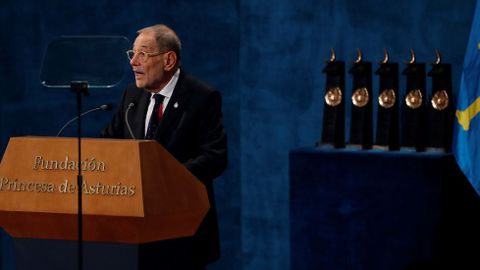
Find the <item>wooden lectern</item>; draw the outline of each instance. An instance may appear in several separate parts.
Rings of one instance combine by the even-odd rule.
[[[82,139],[82,161],[77,161],[77,140],[72,138],[28,137],[11,138],[0,165],[0,226],[15,239],[43,239],[42,246],[49,241],[56,244],[73,242],[77,237],[77,180],[78,166],[81,167],[84,182],[81,188],[83,192],[83,233],[85,241],[102,243],[94,247],[114,245],[132,247],[145,243],[185,237],[193,235],[202,221],[209,208],[207,193],[204,185],[158,143],[154,141],[140,140]],[[43,259],[55,261],[52,257]],[[71,260],[76,260],[73,253]],[[104,265],[97,269],[109,267]]]

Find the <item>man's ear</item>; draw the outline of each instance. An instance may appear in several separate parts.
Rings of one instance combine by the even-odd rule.
[[[165,71],[171,71],[176,66],[177,62],[177,56],[175,52],[171,51],[170,51],[168,52],[167,52],[164,58],[164,67]]]

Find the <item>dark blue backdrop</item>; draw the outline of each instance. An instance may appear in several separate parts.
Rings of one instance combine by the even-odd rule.
[[[433,62],[437,47],[441,51],[444,61],[453,64],[454,89],[458,88],[458,82],[475,2],[442,0],[418,1],[414,0],[402,1],[369,0],[363,1],[335,0],[260,1],[256,0],[168,1],[85,0],[81,1],[24,1],[2,0],[0,4],[0,150],[1,155],[10,137],[25,135],[55,135],[62,124],[75,115],[75,101],[73,95],[67,91],[45,89],[40,85],[39,78],[42,56],[49,41],[60,35],[124,35],[133,40],[137,29],[154,23],[165,23],[176,29],[183,42],[183,66],[186,71],[207,81],[223,93],[225,122],[229,137],[230,164],[228,170],[215,184],[220,218],[223,257],[211,269],[287,269],[289,265],[288,204],[288,150],[296,147],[313,145],[320,135],[322,119],[324,80],[321,70],[332,46],[336,49],[338,58],[349,62],[355,58],[356,48],[362,48],[366,60],[377,61],[381,59],[383,47],[389,50],[392,61],[402,62],[409,57],[409,49],[414,47],[419,62]],[[107,102],[116,102],[125,85],[134,78],[128,73],[119,86],[109,90],[92,90],[84,105],[85,109]],[[85,118],[85,136],[94,136],[111,119],[109,114],[99,113]],[[65,134],[74,135],[73,125]],[[347,92],[352,85],[347,79]]]

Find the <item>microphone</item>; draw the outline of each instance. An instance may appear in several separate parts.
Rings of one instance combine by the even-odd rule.
[[[112,104],[108,103],[109,104],[104,104],[92,109],[85,112],[80,115],[81,118],[83,116],[94,111],[100,110],[109,111],[112,109]],[[57,134],[56,136],[58,137],[67,126],[74,121],[78,119],[78,116],[75,117],[67,122],[60,130]]]
[[[135,103],[131,102],[128,106],[128,107],[125,112],[125,122],[128,130],[132,139],[136,139],[135,136],[134,136],[130,126],[128,118],[128,114],[131,108],[135,106]]]

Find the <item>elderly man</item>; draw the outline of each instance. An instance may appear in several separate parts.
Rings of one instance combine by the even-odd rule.
[[[204,269],[207,264],[219,258],[219,239],[212,180],[223,172],[227,165],[227,146],[226,133],[222,123],[221,98],[220,94],[204,83],[186,74],[180,67],[180,59],[181,43],[175,32],[165,25],[155,25],[139,30],[132,49],[127,52],[135,77],[135,84],[129,85],[125,91],[118,109],[110,124],[103,132],[103,137],[114,138],[152,139],[159,142],[180,162],[206,186],[210,202],[211,208],[206,217],[193,237],[186,239],[173,240],[174,245],[180,244],[182,251],[191,250],[192,258],[191,269]],[[146,264],[151,264],[160,254],[155,254],[156,246],[163,243],[154,243],[144,246]],[[180,265],[185,262],[178,261]],[[158,261],[159,266],[163,265]]]

